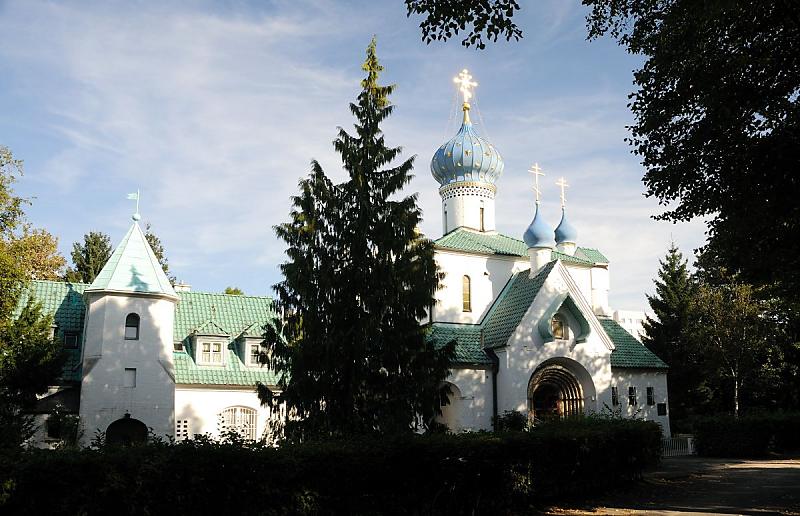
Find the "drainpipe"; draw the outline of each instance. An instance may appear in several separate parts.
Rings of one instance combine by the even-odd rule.
[[[499,359],[492,349],[486,349],[484,350],[492,362],[492,415],[493,413],[492,422],[493,430],[496,431],[497,429],[498,404],[497,397],[497,378],[499,371]],[[481,337],[480,335],[481,346],[483,349],[483,330],[481,330]]]

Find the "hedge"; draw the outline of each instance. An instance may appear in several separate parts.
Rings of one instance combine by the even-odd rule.
[[[0,465],[0,512],[7,514],[204,514],[208,513],[273,515],[296,514],[503,514],[555,496],[590,493],[638,478],[645,467],[655,464],[660,457],[660,429],[655,423],[625,420],[600,421],[582,420],[544,426],[528,432],[417,436],[378,440],[370,438],[286,445],[276,448],[204,441],[187,441],[176,444],[93,450],[28,450]]]
[[[695,436],[698,455],[714,457],[758,457],[773,453],[780,453],[800,450],[800,413],[785,413],[777,412],[745,415],[738,418],[728,415],[720,415],[697,418],[691,421],[691,429]]]

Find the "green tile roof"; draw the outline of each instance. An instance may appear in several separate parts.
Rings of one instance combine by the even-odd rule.
[[[598,318],[604,329],[616,347],[612,352],[611,357],[611,364],[612,368],[635,368],[658,369],[666,369],[669,367],[664,362],[624,329],[615,321],[610,318]]]
[[[427,338],[434,343],[434,348],[439,349],[450,342],[456,341],[454,362],[461,364],[491,364],[491,361],[481,347],[481,326],[472,324],[440,323],[431,324]]]
[[[525,257],[528,256],[527,246],[523,241],[498,233],[485,233],[463,228],[459,228],[434,241],[437,248],[455,250],[475,253]],[[608,264],[608,260],[597,250],[579,247],[576,252],[576,257],[553,250],[553,259],[559,259],[566,263],[590,266],[596,263]]]
[[[93,291],[139,292],[144,293],[161,294],[173,297],[177,297],[174,290],[146,239],[145,235],[139,226],[138,222],[134,222],[101,271],[86,290]]]
[[[579,247],[576,252],[576,254],[580,254],[582,258],[584,258],[595,263],[603,263],[607,264],[610,263],[607,257],[597,249]]]
[[[66,333],[77,334],[80,340],[83,329],[83,322],[86,308],[82,295],[88,285],[81,283],[73,283],[35,280],[31,281],[21,297],[15,310],[14,317],[17,317],[31,295],[42,305],[43,313],[52,315],[56,329],[56,337],[62,340]],[[67,355],[62,374],[62,380],[69,381],[81,381],[81,372],[80,349],[70,349],[65,351]]]
[[[247,366],[242,362],[236,351],[236,342],[230,344],[227,353],[225,367],[198,366],[187,352],[174,352],[175,376],[176,384],[199,385],[255,386],[259,382],[269,385],[276,385],[278,378],[274,371],[265,367]]]
[[[533,278],[529,278],[530,270],[519,271],[513,276],[490,309],[484,319],[484,347],[491,348],[505,345],[512,333],[516,329],[555,265],[556,261],[551,261],[543,267]]]
[[[188,347],[195,331],[201,334],[228,335],[229,349],[225,367],[197,366],[187,352],[174,352],[176,383],[220,385],[255,385],[256,381],[269,383],[275,380],[271,371],[262,368],[245,366],[237,352],[237,337],[260,337],[263,332],[263,327],[276,317],[272,301],[269,297],[246,296],[196,292],[181,292],[176,307],[174,327],[174,338]],[[16,315],[20,312],[29,295],[33,295],[43,306],[43,312],[53,315],[58,328],[59,336],[63,337],[64,332],[82,333],[86,307],[82,293],[89,288],[87,284],[46,281],[33,281],[20,300]],[[67,380],[81,381],[80,350],[67,350],[67,360],[62,378]]]

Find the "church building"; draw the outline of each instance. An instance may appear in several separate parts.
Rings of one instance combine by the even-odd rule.
[[[443,235],[435,241],[435,260],[445,276],[426,323],[429,338],[437,347],[455,342],[455,357],[448,382],[453,394],[440,419],[453,432],[491,430],[494,418],[510,411],[526,413],[530,421],[607,411],[657,421],[668,436],[667,366],[614,320],[609,303],[609,260],[597,249],[578,246],[578,231],[568,220],[562,178],[561,221],[554,229],[545,222],[540,205],[538,164],[531,169],[536,183],[536,203],[531,223],[520,225],[520,239],[496,232],[495,197],[505,164],[497,148],[477,134],[470,120],[472,80],[465,69],[457,79],[463,94],[463,121],[458,133],[435,152],[430,169],[439,186]],[[254,390],[257,381],[275,388],[276,375],[257,361],[265,326],[278,318],[271,298],[194,292],[186,285],[171,285],[145,238],[137,215],[100,274],[89,284],[34,280],[20,304],[32,295],[54,319],[53,335],[63,341],[68,357],[60,383],[40,399],[38,443],[45,445],[59,441],[57,425],[47,425],[48,415],[55,409],[80,416],[85,445],[99,432],[109,441],[134,442],[155,435],[184,439],[199,434],[218,436],[232,430],[251,440],[269,435],[269,419],[284,416],[261,405]]]

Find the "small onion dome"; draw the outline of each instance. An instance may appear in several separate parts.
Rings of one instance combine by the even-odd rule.
[[[535,217],[526,230],[523,236],[523,240],[527,244],[528,248],[552,248],[555,244],[552,227],[548,225],[540,214],[539,205],[537,201]]]
[[[565,210],[562,206],[562,218],[560,223],[555,230],[555,240],[557,244],[566,243],[576,244],[578,235],[577,229],[567,220]]]
[[[433,176],[441,186],[456,182],[479,182],[494,184],[503,172],[504,164],[499,152],[487,141],[477,135],[470,121],[468,113],[469,107],[465,105],[464,112],[464,120],[460,129],[454,138],[442,145],[435,153],[431,162],[431,171]]]

